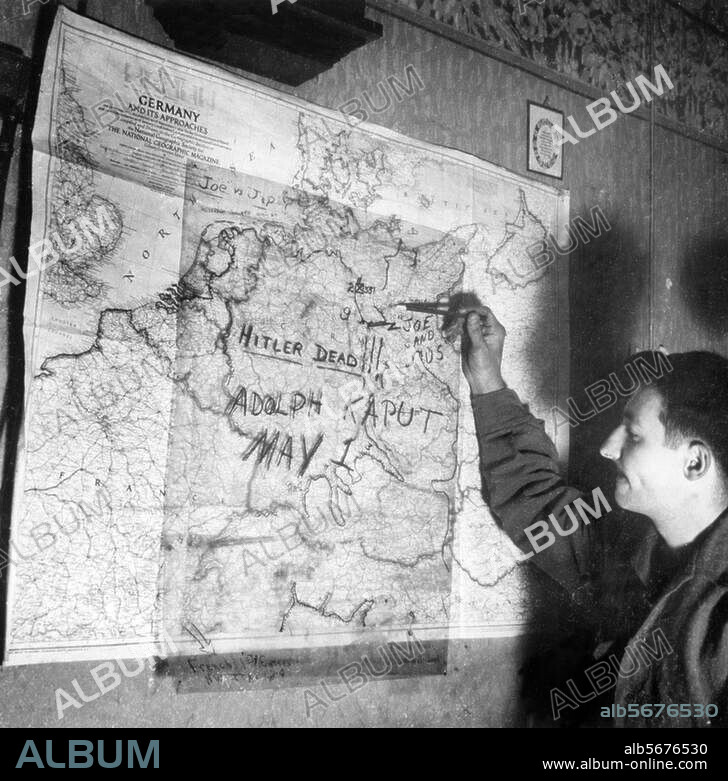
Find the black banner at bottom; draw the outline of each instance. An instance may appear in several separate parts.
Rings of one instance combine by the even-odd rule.
[[[368,733],[352,740],[300,730],[298,735],[287,729],[285,737],[272,730],[268,736],[256,734],[254,741],[240,729],[98,729],[73,729],[65,730],[4,729],[0,735],[0,770],[36,768],[159,769],[192,772],[249,763],[255,757],[273,759],[277,773],[289,769],[299,772],[325,750],[327,761],[338,756],[363,762],[362,752],[369,754],[373,764],[384,750],[390,772],[392,757],[401,758],[402,767],[409,772],[417,768],[418,760],[429,763],[444,747],[418,731]],[[674,729],[572,730],[489,729],[448,734],[449,743],[462,745],[462,759],[479,764],[488,776],[495,764],[512,772],[526,771],[527,777],[558,776],[596,770],[608,778],[609,773],[656,772],[692,773],[701,778],[724,777],[728,752],[725,733],[721,730]],[[441,753],[438,760],[452,762],[452,753]],[[272,753],[267,750],[265,737],[270,738]],[[285,751],[281,751],[281,740],[285,740]]]

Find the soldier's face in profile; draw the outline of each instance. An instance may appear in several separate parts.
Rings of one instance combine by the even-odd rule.
[[[644,388],[632,397],[626,405],[621,423],[610,435],[600,449],[601,454],[613,462],[617,470],[615,501],[622,508],[649,516],[657,515],[666,508],[674,507],[687,487],[683,469],[685,453],[682,445],[675,448],[667,446],[665,439],[665,428],[659,416],[662,409],[662,397],[654,388]]]

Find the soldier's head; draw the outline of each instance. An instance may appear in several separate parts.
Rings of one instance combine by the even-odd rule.
[[[660,368],[648,384],[642,385],[626,404],[622,421],[602,445],[601,454],[615,463],[618,473],[615,494],[616,503],[625,509],[650,516],[662,530],[656,520],[706,505],[710,501],[728,503],[728,359],[712,352],[689,352],[665,356],[660,353],[642,353],[642,360]],[[630,360],[632,366],[639,357]]]

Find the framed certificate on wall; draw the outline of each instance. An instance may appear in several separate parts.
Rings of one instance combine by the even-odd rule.
[[[564,114],[559,111],[544,105],[528,101],[527,148],[527,170],[540,173],[558,179],[563,179],[563,146],[558,142],[561,136],[554,131],[554,126],[563,131]]]

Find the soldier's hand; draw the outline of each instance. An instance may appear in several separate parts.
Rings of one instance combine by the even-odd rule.
[[[491,392],[507,387],[501,375],[501,364],[506,330],[489,308],[481,306],[470,310],[464,319],[461,336],[461,354],[463,371],[473,395]]]

